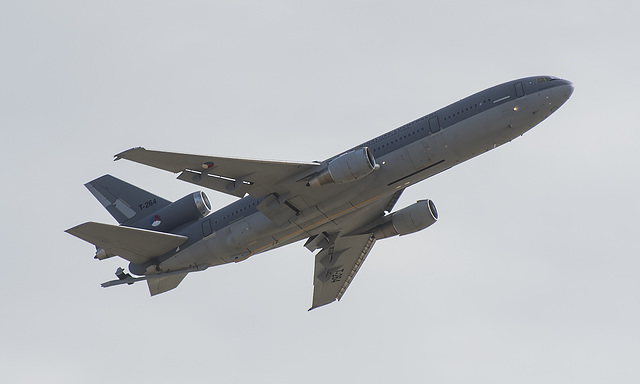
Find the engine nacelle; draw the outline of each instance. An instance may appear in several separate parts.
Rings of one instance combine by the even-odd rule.
[[[389,215],[385,217],[386,221],[374,229],[373,233],[376,239],[381,239],[397,235],[401,236],[422,230],[430,226],[436,222],[438,218],[438,214],[434,203],[430,200],[420,200],[413,204]]]
[[[211,206],[208,198],[202,191],[198,191],[186,196],[156,211],[132,225],[133,227],[163,232],[168,232],[183,225],[199,219],[207,215],[211,212]]]
[[[368,147],[364,147],[353,151],[345,153],[330,161],[326,169],[310,179],[307,185],[313,187],[318,187],[322,185],[333,183],[342,183],[354,181],[369,174],[375,170],[379,169],[379,165],[375,161],[374,157]]]

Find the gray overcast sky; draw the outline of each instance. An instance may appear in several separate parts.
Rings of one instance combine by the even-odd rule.
[[[6,1],[0,3],[0,156],[4,166],[0,226],[4,246],[0,327],[0,373],[7,383],[220,382],[238,383],[415,382],[454,383],[636,383],[640,378],[639,190],[637,148],[640,137],[637,93],[640,88],[637,17],[640,7],[636,1],[447,2],[297,1],[108,1]],[[108,172],[174,201],[196,189],[167,173],[132,163],[111,161],[114,154],[135,146],[192,153],[288,160],[319,161],[482,89],[511,79],[538,74],[556,75],[575,82],[574,96],[553,116],[521,138],[411,188],[396,205],[400,208],[424,197],[435,200],[442,220],[422,233],[378,242],[342,301],[311,312],[313,255],[298,244],[187,277],[178,289],[150,299],[145,284],[101,289],[122,261],[94,261],[92,246],[62,232],[83,221],[114,222],[82,184]],[[207,191],[217,209],[233,199]]]

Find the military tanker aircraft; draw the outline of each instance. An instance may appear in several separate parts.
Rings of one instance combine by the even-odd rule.
[[[237,197],[236,201],[214,212],[204,192],[196,192],[174,202],[169,201],[109,175],[105,175],[87,183],[86,187],[120,224],[116,225],[89,222],[70,228],[67,232],[96,246],[95,258],[100,260],[117,256],[129,261],[128,272],[119,267],[116,272],[117,279],[103,283],[103,287],[146,281],[152,296],[177,288],[187,274],[223,264],[245,260],[254,255],[305,239],[304,247],[315,253],[314,286],[311,310],[341,299],[376,241],[398,235],[402,236],[425,229],[436,222],[438,214],[434,203],[426,198],[394,212],[394,206],[405,188],[512,140],[546,119],[568,100],[574,90],[572,82],[550,76],[535,76],[507,82],[479,92],[321,162],[279,162],[165,152],[134,148],[115,155],[115,160],[124,159],[176,173],[178,179]]]

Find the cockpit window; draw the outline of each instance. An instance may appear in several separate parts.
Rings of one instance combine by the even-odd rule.
[[[555,77],[544,76],[546,77],[541,77],[537,78],[537,80],[538,84],[546,82],[550,82],[551,81],[559,79]]]

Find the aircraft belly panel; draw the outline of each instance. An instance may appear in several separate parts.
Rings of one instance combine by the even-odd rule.
[[[445,138],[446,153],[449,155],[447,159],[451,166],[469,159],[496,147],[496,146],[513,138],[509,131],[510,117],[502,112],[512,107],[507,106],[511,102],[503,104],[500,108],[494,108],[464,120],[451,126],[444,130]]]
[[[418,169],[427,166],[432,160],[428,148],[427,139],[425,138],[410,144],[406,148],[407,153],[412,164],[413,162],[414,168]]]
[[[421,167],[416,166],[414,162],[410,161],[401,161],[402,157],[398,151],[395,151],[383,157],[382,165],[380,170],[379,183],[380,187],[377,191],[377,195],[390,193],[390,191],[385,188],[392,186],[394,190],[402,189],[408,185],[405,180],[407,175],[415,175],[422,169],[429,167],[428,163],[427,163]]]
[[[207,254],[202,250],[206,248],[204,247],[200,241],[187,248],[178,252],[173,256],[160,263],[157,268],[161,271],[171,271],[178,270],[197,265],[197,256],[204,256]]]
[[[300,230],[310,234],[313,229],[329,221],[326,215],[318,211],[317,212],[318,214],[308,220],[300,221],[297,225]]]

